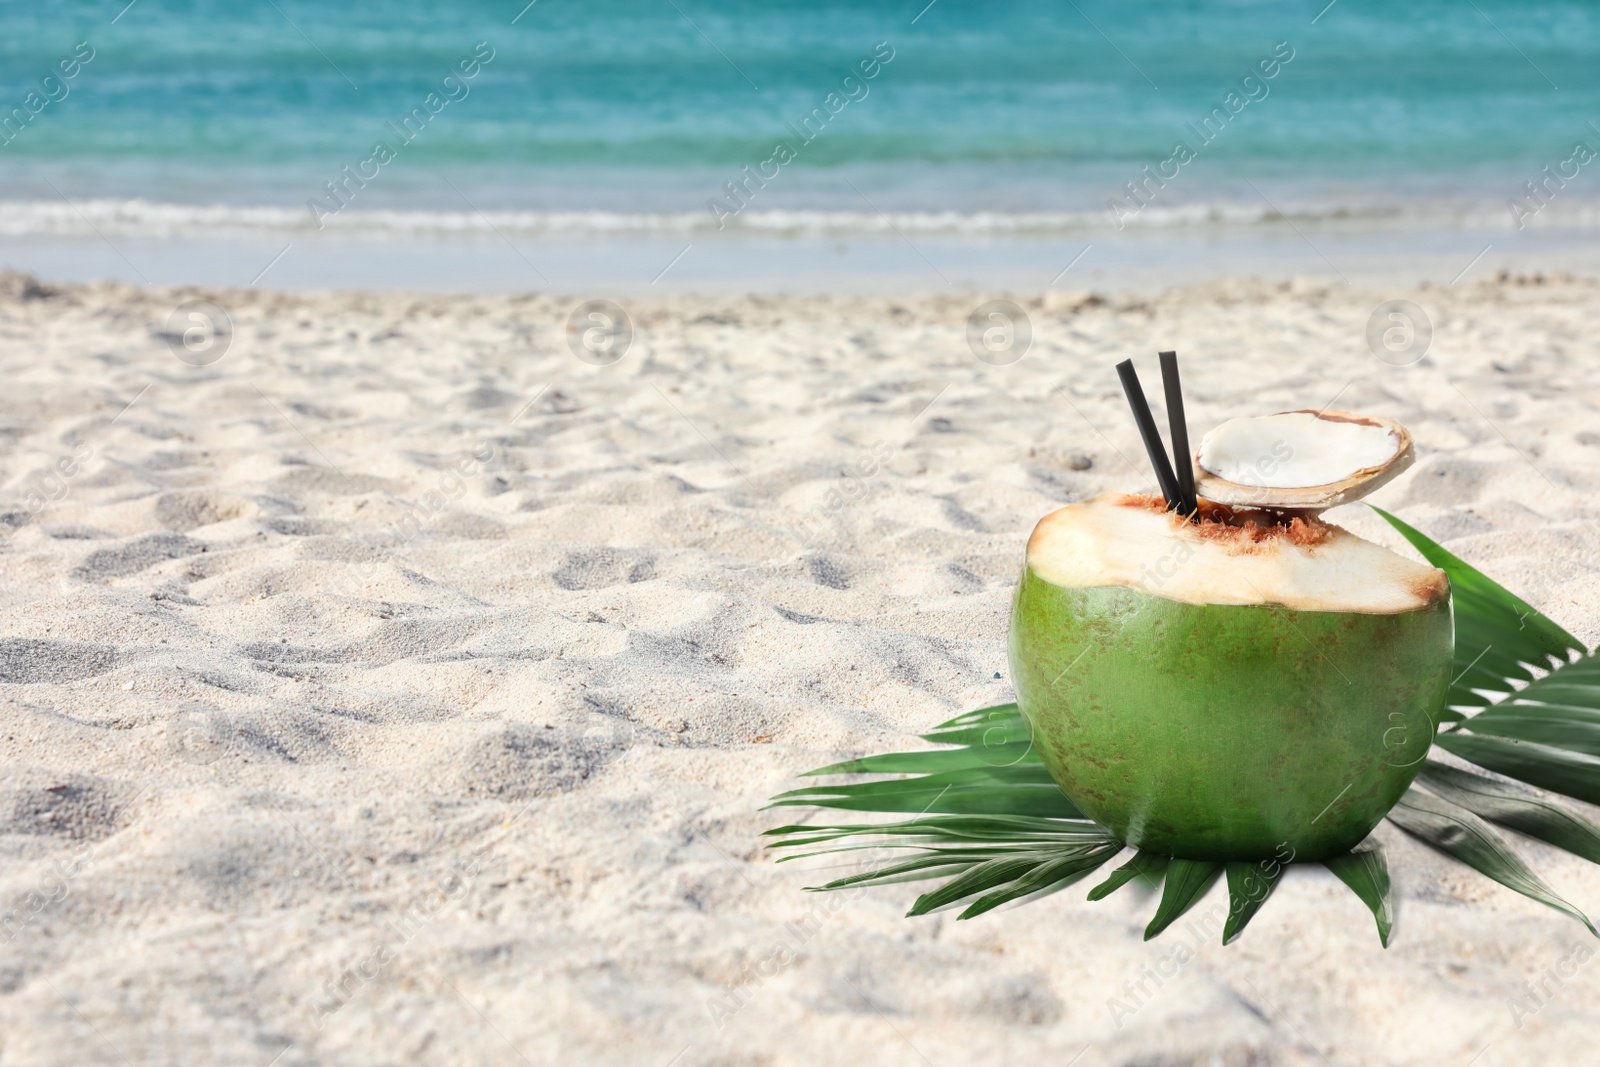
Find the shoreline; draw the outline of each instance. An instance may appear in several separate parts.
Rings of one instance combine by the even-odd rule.
[[[646,296],[663,293],[798,295],[826,293],[892,295],[925,291],[1034,293],[1068,289],[1144,293],[1246,276],[1271,281],[1307,278],[1381,290],[1469,283],[1502,271],[1600,277],[1600,244],[1581,234],[1532,231],[1513,242],[1497,231],[1389,233],[1280,225],[1249,230],[1206,229],[1117,234],[1113,231],[1030,237],[975,237],[939,233],[791,236],[670,234],[516,238],[494,233],[452,239],[359,237],[310,233],[218,238],[35,236],[0,238],[0,266],[64,284],[111,280],[132,284],[257,287],[282,292],[313,290],[502,294],[536,292]]]

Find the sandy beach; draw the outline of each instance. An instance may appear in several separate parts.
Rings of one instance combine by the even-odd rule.
[[[1390,1065],[1577,1063],[1592,1055],[1600,974],[1584,928],[1381,828],[1401,906],[1395,945],[1383,951],[1364,907],[1326,871],[1296,868],[1237,944],[1218,944],[1220,889],[1166,937],[1139,940],[1155,900],[1129,892],[1091,906],[1082,887],[972,921],[903,918],[917,886],[805,895],[830,874],[816,863],[775,864],[758,835],[787,818],[759,807],[803,771],[835,759],[917,745],[916,734],[962,711],[1011,699],[1004,648],[1010,597],[1028,530],[1048,510],[1101,492],[1152,487],[1112,364],[1178,348],[1196,435],[1230,416],[1327,405],[1399,418],[1417,438],[1418,464],[1374,498],[1521,594],[1592,647],[1600,638],[1600,392],[1600,284],[1564,276],[1499,276],[1406,291],[1231,279],[1144,295],[1016,292],[1033,332],[1027,354],[1002,367],[979,361],[966,341],[975,295],[622,298],[634,334],[615,363],[583,362],[569,348],[568,316],[588,295],[471,297],[59,285],[0,275],[3,771],[0,775],[0,1064],[638,1064],[680,1067],[789,1064]],[[1366,340],[1374,308],[1413,300],[1432,323],[1428,350],[1380,361]],[[1600,869],[1525,840],[1522,851],[1577,906],[1600,913]],[[226,350],[183,362],[181,304],[220,304],[233,322]],[[1403,544],[1370,510],[1351,505],[1329,518],[1386,545]],[[1544,982],[1543,1007],[1528,1012],[1528,982]]]

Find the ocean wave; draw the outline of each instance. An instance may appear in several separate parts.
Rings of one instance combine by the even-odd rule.
[[[1524,228],[1600,229],[1600,203],[1571,202],[1524,219],[1522,228],[1504,204],[1477,203],[1315,204],[1277,208],[1261,204],[1217,202],[1165,207],[1152,205],[1130,215],[1124,211],[1118,227],[1108,211],[1009,212],[801,210],[747,210],[718,220],[711,212],[643,213],[600,211],[505,211],[345,210],[325,218],[320,228],[309,210],[272,206],[191,205],[135,199],[89,199],[78,201],[0,201],[0,237],[105,236],[168,238],[241,237],[320,232],[333,237],[437,239],[505,236],[548,237],[683,235],[724,233],[779,237],[919,234],[973,237],[1019,237],[1094,231],[1287,225],[1392,228],[1513,230]]]

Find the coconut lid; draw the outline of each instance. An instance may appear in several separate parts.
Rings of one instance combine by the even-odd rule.
[[[1197,494],[1218,503],[1285,510],[1320,510],[1359,499],[1390,481],[1414,461],[1414,446],[1409,432],[1395,420],[1331,410],[1304,410],[1228,420],[1205,435],[1194,458]]]

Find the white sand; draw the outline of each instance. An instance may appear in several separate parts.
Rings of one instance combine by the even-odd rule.
[[[1328,405],[1397,417],[1417,436],[1419,464],[1376,496],[1593,643],[1598,635],[1600,285],[1497,282],[1403,294],[1234,281],[1127,300],[1057,294],[1029,301],[1034,349],[1012,367],[980,364],[964,342],[972,298],[664,300],[631,304],[639,335],[621,363],[595,368],[572,357],[562,329],[575,300],[221,292],[238,332],[216,366],[186,367],[157,335],[185,293],[102,286],[47,288],[0,278],[4,472],[4,748],[0,942],[0,1064],[994,1064],[1419,1064],[1577,1063],[1592,1056],[1600,968],[1586,959],[1545,1008],[1517,1026],[1510,999],[1589,939],[1579,926],[1383,830],[1402,898],[1397,943],[1385,953],[1361,904],[1323,871],[1296,871],[1233,947],[1209,934],[1191,962],[1183,929],[1140,942],[1155,901],[1129,892],[1091,906],[1080,888],[975,921],[901,918],[918,886],[807,896],[823,873],[771,862],[757,835],[782,818],[756,809],[801,771],[838,757],[913,745],[915,733],[964,710],[1006,700],[1005,632],[1010,591],[1030,526],[1058,503],[1151,482],[1111,364],[1136,354],[1152,388],[1157,348],[1180,349],[1194,435],[1233,415]],[[1422,364],[1391,368],[1368,353],[1364,325],[1376,303],[1399,295],[1428,307],[1437,333]],[[1523,850],[1578,905],[1600,914],[1600,871],[1540,845]],[[806,548],[787,529],[835,490],[841,506]],[[27,505],[36,476],[64,456],[73,475]],[[1357,532],[1399,544],[1369,512],[1336,515]],[[402,536],[409,501],[435,510]],[[716,1019],[730,983],[745,1006]]]

